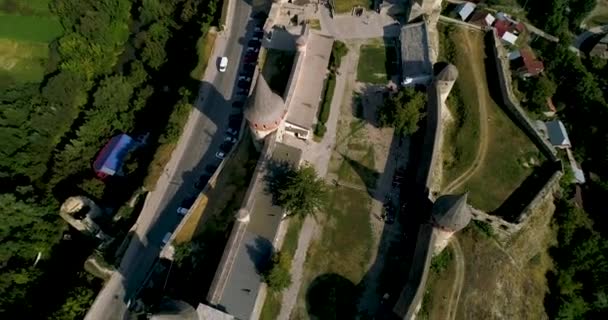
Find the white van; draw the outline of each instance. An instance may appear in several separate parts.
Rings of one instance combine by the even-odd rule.
[[[162,246],[165,246],[169,241],[172,235],[172,233],[171,232],[167,232],[163,238],[162,241]]]
[[[219,71],[221,72],[225,72],[227,68],[228,62],[228,58],[226,57],[221,57],[219,67]]]

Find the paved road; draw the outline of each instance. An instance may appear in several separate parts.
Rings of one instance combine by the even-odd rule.
[[[608,24],[606,25],[598,26],[587,30],[576,37],[573,42],[573,45],[575,48],[580,50],[580,46],[590,37],[596,35],[606,33],[608,33]]]
[[[184,133],[172,158],[158,182],[155,190],[149,194],[134,230],[134,236],[123,258],[118,272],[115,272],[99,294],[85,318],[93,320],[105,320],[124,319],[127,308],[127,304],[145,279],[147,274],[159,255],[161,242],[165,234],[173,231],[178,224],[180,217],[175,211],[183,200],[197,194],[194,184],[209,164],[218,164],[215,154],[223,140],[228,121],[228,116],[232,112],[231,99],[238,69],[247,35],[252,32],[253,22],[250,18],[252,6],[244,0],[236,0],[235,12],[226,35],[222,34],[216,51],[229,58],[230,63],[226,73],[208,72],[205,79],[212,83],[204,83],[200,93],[206,93],[197,105],[198,112],[193,113],[185,128]]]

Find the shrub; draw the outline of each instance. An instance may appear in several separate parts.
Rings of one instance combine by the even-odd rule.
[[[331,105],[331,100],[332,100],[336,82],[336,77],[331,73],[325,83],[325,91],[318,118],[319,122],[325,124],[327,121],[329,116]]]
[[[262,274],[262,278],[267,284],[270,289],[274,291],[281,291],[291,285],[291,280],[290,269],[291,261],[289,261],[289,257],[285,255],[280,252],[276,252],[273,256],[271,260],[269,268]]]
[[[326,131],[326,128],[324,124],[320,122],[317,122],[317,123],[314,130],[314,135],[322,138],[322,136],[323,138]]]

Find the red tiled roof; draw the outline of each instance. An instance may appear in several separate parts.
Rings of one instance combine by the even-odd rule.
[[[496,30],[498,37],[502,37],[510,28],[510,22],[509,22],[505,20],[498,20],[494,23],[494,27]]]
[[[521,33],[522,32],[525,30],[525,25],[523,23],[519,22],[520,23],[517,23],[514,27],[517,31]]]
[[[544,69],[544,64],[534,56],[533,52],[528,48],[524,48],[520,50],[521,55],[525,67],[530,74],[536,75],[543,71]]]

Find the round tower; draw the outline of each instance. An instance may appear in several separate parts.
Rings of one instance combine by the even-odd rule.
[[[471,219],[471,214],[469,206],[467,204],[467,193],[460,195],[444,195],[439,197],[434,204],[432,208],[431,221],[435,229],[436,239],[434,251],[438,253],[443,250],[447,244],[451,236],[456,232],[467,226]]]
[[[285,118],[287,111],[284,102],[281,97],[272,91],[263,76],[259,75],[253,95],[249,100],[243,116],[248,120],[250,130],[252,131],[255,139],[260,140],[277,129],[281,124]]]
[[[435,79],[437,88],[440,94],[442,102],[445,102],[453,86],[459,75],[458,70],[453,64],[447,64],[437,75]]]

